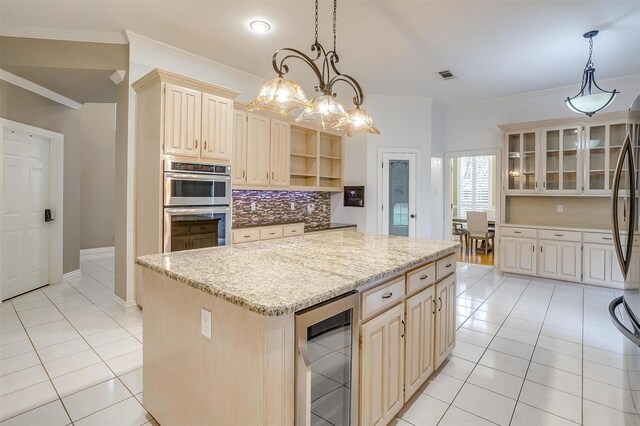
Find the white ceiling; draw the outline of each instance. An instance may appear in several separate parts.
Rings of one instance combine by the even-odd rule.
[[[640,73],[640,1],[604,1],[594,2],[572,1],[368,1],[340,0],[338,6],[338,48],[341,71],[358,79],[366,92],[381,95],[434,96],[446,104],[452,104],[511,95],[577,84],[586,60],[588,44],[581,34],[587,30],[600,28],[601,34],[595,39],[594,56],[598,80]],[[0,32],[6,34],[27,28],[120,33],[127,29],[265,78],[272,78],[271,57],[275,50],[285,46],[307,50],[313,40],[313,2],[309,0],[272,1],[136,1],[0,0]],[[331,2],[321,0],[320,40],[328,48],[331,41]],[[264,18],[272,24],[272,31],[266,34],[255,34],[248,30],[248,22],[254,18]],[[303,64],[292,63],[290,75],[295,79],[309,72]],[[434,73],[449,67],[458,78],[445,82]]]

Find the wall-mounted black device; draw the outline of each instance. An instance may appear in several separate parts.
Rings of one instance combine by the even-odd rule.
[[[344,206],[351,207],[364,207],[365,195],[365,186],[344,186]]]
[[[45,222],[51,222],[55,220],[52,217],[51,210],[49,209],[45,209],[44,214],[44,218]]]

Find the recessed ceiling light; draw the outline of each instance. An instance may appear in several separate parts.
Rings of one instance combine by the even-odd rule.
[[[259,33],[264,33],[268,32],[271,28],[271,25],[267,22],[263,20],[254,20],[250,22],[249,27],[250,27],[252,31]]]

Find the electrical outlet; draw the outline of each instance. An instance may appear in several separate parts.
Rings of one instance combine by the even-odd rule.
[[[564,209],[564,206],[562,204],[558,204],[557,207],[557,213],[563,213]]]
[[[206,308],[202,308],[201,323],[201,334],[206,337],[206,338],[211,339],[212,322],[212,318],[211,311],[207,310]]]
[[[257,209],[257,205],[256,201],[252,201],[251,204],[251,211],[256,211]]]
[[[315,209],[315,204],[311,203],[310,202],[307,206],[307,209],[308,213],[312,213]]]
[[[290,208],[292,211],[295,210],[295,203],[293,202],[290,203]]]
[[[323,212],[326,212],[326,205],[323,205],[322,208]]]

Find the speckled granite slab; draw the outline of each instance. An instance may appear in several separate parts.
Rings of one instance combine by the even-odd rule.
[[[298,311],[360,287],[380,278],[392,275],[416,265],[453,253],[458,249],[459,243],[443,241],[422,240],[400,237],[369,235],[350,231],[337,231],[328,233],[307,234],[303,236],[220,247],[139,257],[136,263],[200,290],[263,315],[276,316]]]

